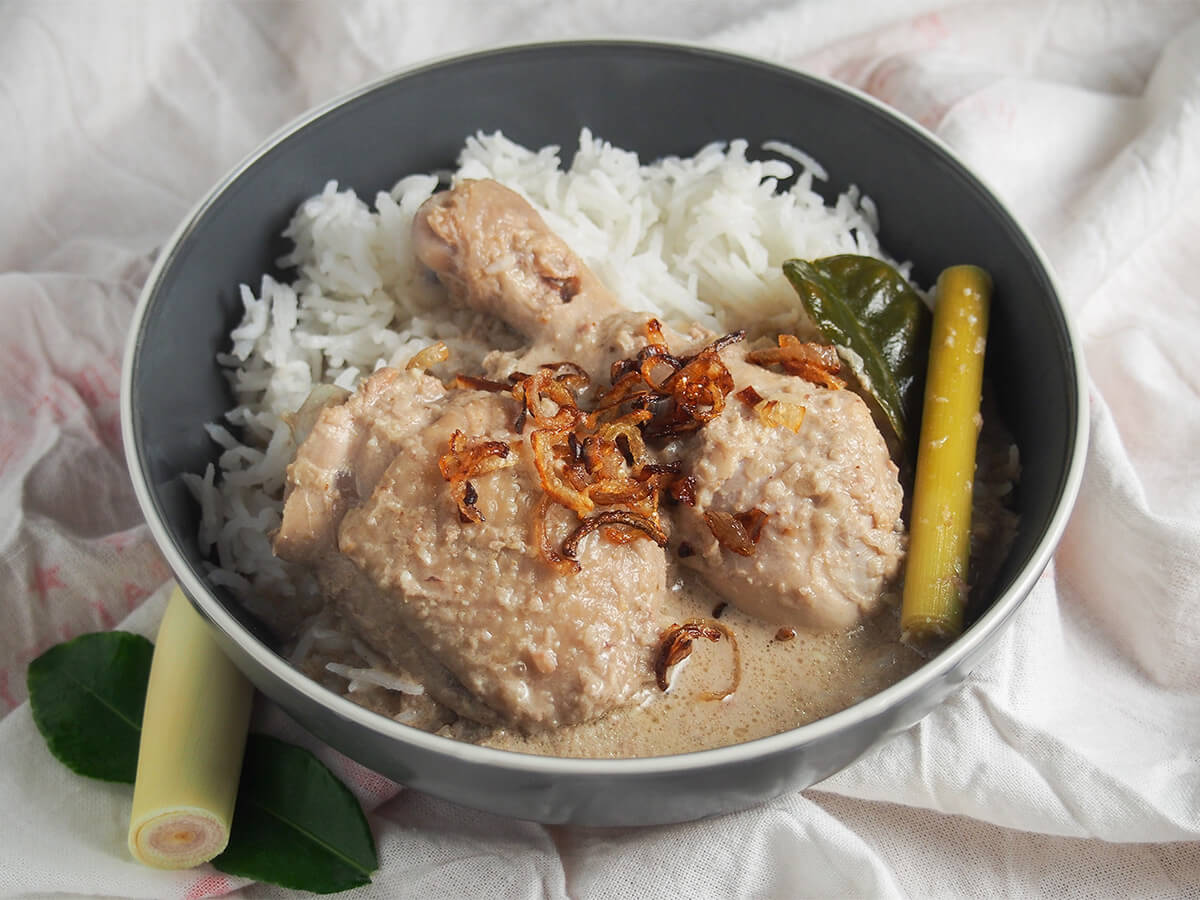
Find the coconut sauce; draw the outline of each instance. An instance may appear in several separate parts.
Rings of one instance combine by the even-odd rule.
[[[894,605],[845,634],[815,634],[796,631],[790,638],[787,629],[748,616],[727,605],[691,573],[680,573],[663,602],[664,615],[675,622],[711,618],[718,609],[721,623],[735,636],[741,672],[737,691],[720,701],[704,697],[724,690],[734,677],[735,653],[728,639],[693,641],[691,656],[675,667],[666,693],[651,684],[636,701],[594,721],[528,737],[502,729],[478,737],[482,745],[536,754],[569,757],[626,758],[682,753],[741,743],[785,731],[835,713],[887,687],[919,666],[922,658],[898,642],[898,620]]]

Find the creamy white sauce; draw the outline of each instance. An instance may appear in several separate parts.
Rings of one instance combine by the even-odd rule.
[[[531,753],[567,757],[641,757],[688,752],[740,743],[785,731],[837,712],[887,687],[919,666],[922,658],[898,642],[898,620],[893,606],[846,634],[816,634],[798,632],[789,640],[778,640],[780,628],[725,606],[718,620],[736,636],[742,673],[736,692],[722,700],[701,699],[704,694],[724,691],[733,676],[734,655],[728,639],[693,641],[691,657],[679,667],[666,694],[652,684],[636,703],[620,708],[595,721],[529,737],[503,730],[477,736],[483,745]],[[667,593],[663,612],[673,623],[710,617],[722,601],[693,576],[681,572],[684,588]]]

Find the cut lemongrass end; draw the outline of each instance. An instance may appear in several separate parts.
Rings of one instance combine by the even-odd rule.
[[[130,850],[138,862],[151,867],[169,869],[184,869],[194,867],[210,860],[221,853],[228,843],[229,833],[228,824],[208,810],[200,809],[189,810],[175,808],[151,812],[131,824]]]

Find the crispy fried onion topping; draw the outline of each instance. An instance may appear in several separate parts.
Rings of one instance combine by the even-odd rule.
[[[543,494],[539,501],[534,513],[533,524],[534,542],[538,548],[542,559],[559,572],[567,575],[577,573],[581,568],[580,564],[574,559],[565,557],[554,544],[548,533],[546,519],[553,502],[548,494]]]
[[[756,507],[744,512],[735,514],[720,511],[708,510],[704,512],[703,517],[711,532],[722,547],[740,555],[748,557],[753,555],[768,517],[766,513]]]
[[[721,413],[734,382],[718,355],[720,350],[743,337],[741,332],[722,337],[692,356],[681,358],[671,354],[658,320],[650,319],[646,326],[646,344],[635,357],[614,364],[611,387],[598,395],[591,413],[580,410],[574,394],[589,385],[586,373],[572,363],[554,363],[516,380],[511,391],[522,407],[515,426],[519,431],[529,424],[534,463],[545,497],[575,513],[581,521],[558,550],[550,546],[546,521],[549,505],[541,503],[535,513],[534,531],[543,559],[560,571],[576,571],[579,543],[590,533],[597,532],[610,542],[620,544],[644,536],[665,547],[667,539],[658,510],[665,495],[678,502],[694,503],[694,479],[681,473],[678,464],[655,464],[646,442],[691,432]]]
[[[558,432],[569,430],[582,422],[585,416],[576,404],[574,391],[587,386],[589,382],[588,376],[574,363],[560,363],[541,366],[533,375],[526,376],[516,382],[511,389],[512,394],[522,407],[514,427],[518,433],[522,433],[526,424],[531,423],[537,429]]]
[[[591,532],[600,532],[608,542],[622,544],[642,535],[665,547],[667,539],[658,513],[663,492],[680,480],[678,464],[659,465],[651,461],[639,425],[648,415],[640,410],[620,419],[598,423],[586,416],[572,429],[537,428],[528,435],[545,500],[564,507],[577,515],[581,521],[562,544],[561,553],[550,550],[545,520],[550,504],[542,502],[535,512],[535,535],[544,560],[561,571],[578,571],[576,560],[580,542]]]
[[[606,527],[626,529],[643,533],[663,548],[667,543],[667,536],[659,526],[645,517],[632,512],[621,510],[606,510],[585,519],[563,543],[562,555],[572,560],[576,559],[579,541],[588,533]],[[618,539],[619,544],[625,542]]]
[[[754,411],[759,420],[766,426],[786,428],[795,433],[800,431],[806,412],[806,407],[791,401],[770,399],[761,401],[754,406]]]
[[[759,420],[768,427],[784,427],[796,433],[801,427],[806,411],[805,406],[786,400],[765,400],[753,386],[748,386],[734,394],[738,399],[753,409]]]
[[[729,641],[733,655],[733,675],[730,685],[723,691],[705,692],[700,695],[701,700],[722,700],[734,693],[740,684],[741,672],[740,652],[734,633],[723,624],[714,620],[695,619],[681,624],[673,624],[662,632],[654,664],[656,683],[660,690],[666,691],[670,683],[669,670],[690,655],[694,641],[701,638],[717,643],[723,636]]]
[[[503,441],[479,440],[469,443],[462,431],[456,430],[450,438],[448,451],[439,458],[438,463],[442,475],[450,485],[451,494],[458,508],[460,520],[464,523],[475,523],[485,521],[482,513],[475,505],[478,499],[476,488],[469,479],[478,477],[516,464],[515,446]]]
[[[681,358],[670,353],[659,322],[653,318],[646,323],[646,344],[635,357],[614,364],[611,388],[598,394],[591,412],[580,408],[576,395],[591,384],[587,373],[571,361],[545,364],[531,374],[515,372],[503,383],[461,375],[454,380],[454,387],[494,391],[509,390],[520,409],[512,427],[520,435],[529,426],[529,442],[543,495],[534,511],[533,538],[544,561],[566,575],[580,570],[577,557],[581,540],[593,532],[618,545],[644,536],[665,547],[667,539],[658,509],[665,496],[676,502],[694,504],[695,479],[680,472],[679,463],[656,464],[646,444],[694,431],[721,413],[734,381],[718,355],[721,349],[743,338],[741,331],[717,339],[694,355]],[[439,463],[451,483],[462,521],[483,520],[470,497],[475,490],[467,479],[481,472],[456,459],[468,450],[462,438],[452,438],[450,450]],[[547,517],[555,503],[574,513],[581,520],[559,548],[554,546]],[[496,446],[480,454],[488,460],[508,459],[504,442],[484,442],[471,449]]]
[[[717,339],[692,356],[681,358],[670,353],[658,321],[652,318],[646,325],[647,343],[634,357],[614,363],[611,373],[612,386],[597,399],[596,416],[616,415],[621,408],[644,410],[651,413],[642,430],[649,439],[666,440],[694,431],[721,414],[725,406],[726,397],[733,388],[733,379],[718,355],[721,350],[744,338],[744,331],[733,332]]]
[[[780,365],[787,373],[799,376],[815,384],[832,389],[839,389],[845,387],[845,381],[836,376],[840,369],[840,362],[835,346],[809,342],[801,342],[796,336],[781,333],[778,337],[778,347],[751,351],[746,357],[749,362],[763,366]]]

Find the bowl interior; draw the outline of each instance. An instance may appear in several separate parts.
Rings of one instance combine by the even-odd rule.
[[[652,43],[584,42],[496,50],[418,68],[372,87],[320,113],[271,144],[217,188],[177,237],[147,290],[131,353],[128,405],[134,475],[148,487],[151,508],[180,557],[199,575],[198,510],[178,476],[202,471],[219,453],[202,428],[231,406],[231,393],[214,359],[241,315],[238,284],[256,285],[288,248],[279,236],[297,205],[333,178],[368,199],[406,174],[449,167],[467,134],[498,129],[525,146],[561,145],[569,157],[581,127],[648,160],[667,154],[690,154],[711,141],[743,137],[753,148],[770,139],[785,140],[813,155],[829,171],[829,197],[854,183],[875,200],[882,216],[881,239],[893,256],[913,261],[916,280],[928,285],[948,265],[972,261],[993,273],[995,292],[987,365],[999,406],[1020,447],[1023,471],[1018,497],[1022,525],[993,592],[999,597],[1037,557],[1068,490],[1078,435],[1080,374],[1054,287],[1034,247],[997,199],[935,141],[871,101],[796,72],[715,51]],[[215,590],[218,601],[242,616],[230,597]]]

